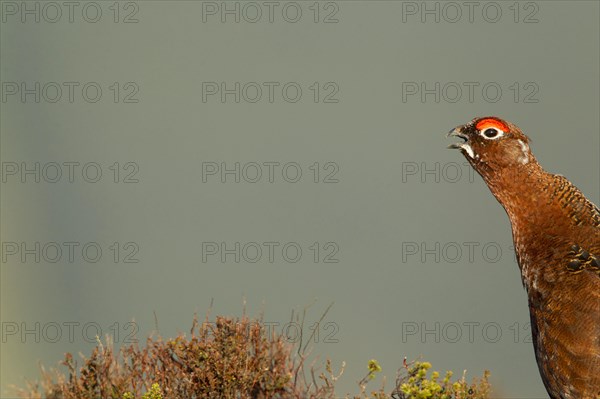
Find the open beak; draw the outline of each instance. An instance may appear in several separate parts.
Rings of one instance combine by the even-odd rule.
[[[474,152],[470,144],[468,144],[469,136],[462,131],[462,126],[453,129],[448,132],[447,137],[457,137],[462,138],[463,142],[454,143],[450,144],[447,148],[452,149],[459,149],[464,154],[468,156],[473,159],[478,158]]]
[[[468,136],[461,131],[460,127],[456,127],[458,128],[454,128],[448,132],[446,136],[449,137],[458,137],[464,140],[463,141],[462,143],[455,143],[449,144],[447,148],[452,149],[460,149],[464,148],[465,144],[468,140]]]

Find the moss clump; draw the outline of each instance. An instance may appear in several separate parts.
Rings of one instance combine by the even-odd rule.
[[[395,392],[397,396],[403,399],[485,399],[489,397],[490,387],[488,380],[489,372],[485,372],[483,378],[470,384],[466,382],[464,374],[460,380],[452,382],[451,378],[453,374],[451,371],[447,371],[444,378],[440,380],[440,373],[434,370],[428,378],[429,370],[433,366],[428,362],[420,362],[416,361],[409,365],[405,363],[404,371],[398,380],[398,384]]]
[[[151,387],[151,389],[142,396],[142,399],[163,399],[162,392],[159,384],[158,383],[154,383]],[[127,392],[123,395],[123,399],[135,399],[135,398],[132,392]]]

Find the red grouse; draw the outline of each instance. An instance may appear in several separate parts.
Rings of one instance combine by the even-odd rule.
[[[460,138],[463,142],[452,144],[448,147],[459,149],[474,169],[482,176],[492,193],[504,208],[511,222],[514,245],[523,283],[527,292],[536,360],[545,386],[552,399],[600,399],[600,210],[591,202],[565,177],[546,172],[539,164],[530,149],[528,137],[516,126],[497,117],[482,117],[451,130],[448,135]]]

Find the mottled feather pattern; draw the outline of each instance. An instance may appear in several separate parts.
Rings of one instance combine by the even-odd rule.
[[[552,194],[551,199],[558,202],[563,208],[568,208],[572,211],[569,216],[575,220],[576,224],[580,224],[584,222],[591,222],[596,227],[600,227],[600,209],[585,197],[582,192],[578,189],[567,179],[563,175],[552,175],[552,180],[551,187],[555,188]]]
[[[571,247],[570,257],[567,266],[568,270],[574,273],[578,273],[587,270],[594,272],[600,276],[600,258],[594,254],[590,253],[585,249],[576,244]]]

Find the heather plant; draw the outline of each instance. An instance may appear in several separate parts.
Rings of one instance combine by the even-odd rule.
[[[62,364],[66,371],[42,369],[42,377],[39,382],[29,383],[27,388],[18,390],[19,397],[35,399],[94,399],[98,398],[127,399],[328,399],[345,397],[334,389],[344,370],[345,364],[335,373],[330,360],[326,360],[322,372],[315,358],[307,367],[310,351],[308,343],[312,341],[312,335],[293,343],[289,342],[282,333],[268,330],[261,318],[254,320],[244,315],[239,318],[217,316],[212,323],[207,316],[203,323],[194,317],[189,336],[180,333],[176,338],[164,339],[160,335],[149,337],[144,345],[129,344],[116,351],[110,340],[99,342],[80,367],[71,354],[66,354]],[[468,384],[463,380],[450,382],[451,373],[440,381],[438,372],[427,376],[430,363],[416,362],[410,365],[404,364],[393,393],[385,393],[385,377],[380,389],[368,392],[366,387],[382,370],[378,362],[373,359],[367,362],[367,375],[358,383],[360,390],[357,395],[344,395],[349,399],[429,399],[487,399],[489,390],[486,373],[479,384]],[[303,329],[305,315],[295,317]],[[325,317],[326,311],[319,321]]]

